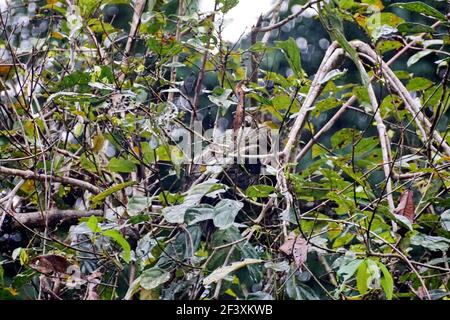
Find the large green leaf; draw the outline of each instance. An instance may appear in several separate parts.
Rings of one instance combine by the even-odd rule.
[[[292,37],[287,40],[283,41],[275,41],[276,47],[282,50],[288,62],[290,67],[293,71],[296,76],[300,78],[304,77],[304,72],[301,65],[301,61],[300,52],[295,40]]]
[[[248,187],[245,193],[248,197],[253,198],[266,198],[271,194],[276,192],[276,190],[274,187],[267,185],[254,185],[249,187]]]
[[[380,280],[381,287],[382,287],[388,300],[391,300],[393,295],[394,284],[392,276],[389,271],[386,267],[385,265],[378,261],[377,262],[377,263],[382,272],[382,276]]]
[[[226,186],[222,184],[217,183],[217,179],[211,179],[206,181],[191,188],[186,194],[183,204],[178,205],[164,208],[162,211],[167,221],[171,223],[183,223],[185,218],[185,214],[187,210],[196,207],[204,196],[215,197],[219,194],[225,192]]]
[[[443,21],[446,21],[446,16],[438,10],[428,5],[423,2],[417,1],[411,1],[413,2],[398,3],[394,3],[390,6],[394,6],[398,7],[414,12],[421,14],[425,16],[436,18]]]
[[[381,275],[380,270],[377,263],[371,259],[365,259],[363,263],[361,263],[357,271],[356,280],[358,290],[361,294],[365,294],[370,289],[375,289],[380,282]]]
[[[397,26],[398,31],[404,33],[433,33],[434,29],[427,25],[417,23],[405,22],[407,23],[402,23]]]
[[[123,250],[123,258],[125,262],[129,263],[131,260],[131,248],[129,243],[128,242],[118,230],[111,229],[102,232],[103,235],[111,238],[117,242],[122,248]]]
[[[239,0],[218,0],[218,3],[222,4],[221,8],[219,9],[224,13],[226,13],[239,4]]]
[[[135,171],[136,170],[136,166],[132,161],[121,158],[113,158],[109,161],[108,166],[109,170],[120,173],[130,173]]]
[[[438,236],[433,236],[427,235],[420,233],[419,233],[410,238],[411,244],[414,245],[421,246],[428,249],[432,251],[440,251],[444,252],[448,251],[450,244],[450,239]]]
[[[339,268],[337,272],[338,277],[342,278],[344,282],[348,280],[353,277],[353,276],[363,262],[365,260],[357,259],[347,259],[347,263],[343,263]]]
[[[192,225],[202,221],[213,219],[215,214],[215,210],[213,206],[205,204],[206,205],[199,205],[199,206],[187,209],[185,213],[185,220],[188,225]]]
[[[243,208],[243,203],[234,200],[226,199],[222,199],[215,207],[215,212],[213,220],[215,226],[221,229],[226,229],[230,227],[234,222],[235,218],[240,210]]]
[[[146,290],[151,290],[156,288],[170,279],[170,273],[160,268],[156,267],[153,268],[144,270],[141,275],[140,278],[140,286]]]

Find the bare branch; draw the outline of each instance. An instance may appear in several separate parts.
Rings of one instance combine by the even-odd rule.
[[[89,191],[94,194],[97,194],[101,192],[100,188],[97,187],[85,181],[68,177],[62,177],[51,175],[36,173],[30,170],[25,170],[13,169],[2,166],[0,166],[0,175],[14,176],[18,176],[27,179],[31,179],[40,181],[44,182],[49,181],[59,182],[63,184],[75,186]]]
[[[45,212],[38,212],[16,213],[12,215],[18,226],[23,225],[30,227],[34,227],[57,224],[62,222],[71,221],[92,216],[103,216],[103,210],[58,210],[59,209]]]

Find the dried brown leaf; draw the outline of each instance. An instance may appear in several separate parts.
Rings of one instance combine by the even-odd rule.
[[[279,250],[287,255],[292,255],[293,249],[294,244],[296,239],[296,236],[292,231],[286,239],[284,243],[280,246]]]
[[[296,266],[300,268],[302,264],[306,262],[307,259],[308,247],[307,241],[300,236],[296,236],[293,232],[291,232],[284,243],[280,246],[279,250],[289,256],[292,255],[294,259]]]
[[[234,132],[237,132],[241,127],[243,123],[245,115],[245,109],[244,105],[245,97],[245,92],[243,88],[243,83],[242,81],[237,84],[236,89],[236,93],[238,97],[238,102],[233,122],[233,128]]]
[[[301,267],[303,263],[305,263],[307,259],[308,247],[307,241],[303,238],[297,237],[293,249],[293,255],[296,266],[300,268]]]
[[[100,284],[102,275],[104,271],[103,268],[99,268],[91,273],[87,278],[87,284],[88,282],[87,289],[87,295],[86,300],[100,300],[100,296],[98,292],[98,285]]]
[[[64,257],[54,254],[44,255],[38,256],[34,258],[30,261],[30,267],[36,270],[41,273],[46,274],[50,274],[54,272],[59,273],[67,273],[67,269],[71,266],[71,263]]]
[[[413,191],[408,189],[401,194],[397,208],[395,209],[395,213],[398,214],[405,216],[409,221],[413,222],[414,218],[415,210],[413,195]]]

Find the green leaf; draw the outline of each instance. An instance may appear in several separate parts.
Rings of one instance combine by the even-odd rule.
[[[110,229],[112,230],[107,230],[101,233],[105,236],[109,237],[113,239],[122,247],[123,251],[123,258],[125,262],[129,263],[131,260],[131,248],[129,243],[128,242],[119,231]]]
[[[323,84],[328,82],[329,81],[333,81],[338,79],[342,77],[347,73],[347,69],[340,70],[338,69],[334,69],[327,73],[321,81],[320,83]]]
[[[156,288],[170,279],[170,273],[160,268],[156,267],[149,269],[143,271],[140,277],[140,286],[146,290],[151,290]]]
[[[361,156],[365,155],[369,152],[373,150],[379,143],[379,141],[378,137],[367,137],[369,138],[365,138],[361,139],[355,147],[355,154]],[[360,135],[358,133],[357,137],[358,139]]]
[[[162,211],[163,214],[165,219],[170,223],[176,224],[180,224],[184,222],[185,214],[188,209],[192,208],[193,205],[187,204],[180,204],[182,205],[178,205],[164,208]]]
[[[234,222],[234,220],[238,213],[243,207],[243,203],[234,200],[228,199],[222,199],[215,207],[215,214],[213,219],[214,225],[220,229],[226,229],[230,227]]]
[[[207,195],[210,197],[216,197],[220,193],[225,192],[226,186],[222,184],[217,183],[218,180],[214,179],[210,179],[200,184],[196,185],[190,189],[184,199],[183,204],[164,208],[162,212],[164,216],[169,223],[175,223],[179,224],[184,222],[185,213],[189,209],[194,207],[198,205],[203,197]]]
[[[76,85],[83,86],[88,86],[89,82],[90,82],[91,78],[90,74],[88,72],[78,71],[74,71],[74,72],[64,77],[57,85],[57,89],[58,91],[62,91],[73,87]]]
[[[130,173],[135,171],[136,169],[136,165],[131,161],[125,159],[119,158],[113,158],[109,161],[108,165],[108,169],[112,171],[112,172],[125,173]]]
[[[342,105],[342,102],[336,98],[337,97],[332,96],[317,102],[313,110],[312,111],[312,116],[316,117],[320,115],[324,112],[334,108],[338,106]]]
[[[98,220],[96,216],[90,216],[86,223],[86,224],[92,232],[96,233],[101,231],[101,228],[99,227]]]
[[[409,230],[413,231],[413,227],[411,221],[406,217],[402,215],[398,214],[394,214],[395,220],[401,224]]]
[[[291,269],[290,274],[292,274],[286,281],[285,287],[286,293],[289,298],[296,300],[320,300],[316,292],[310,287],[299,280],[300,276],[296,276],[295,270]]]
[[[239,0],[218,0],[218,3],[222,4],[222,7],[219,9],[224,13],[226,13],[236,6],[239,2]]]
[[[410,67],[416,63],[424,57],[432,53],[432,51],[430,50],[423,50],[421,51],[420,51],[410,57],[407,62],[407,66]]]
[[[210,101],[219,107],[223,108],[222,112],[223,114],[228,110],[231,105],[235,104],[237,103],[233,101],[228,99],[233,90],[229,89],[225,89],[222,93],[221,95],[209,95],[208,97]]]
[[[333,149],[341,149],[355,141],[360,137],[360,133],[354,129],[352,128],[344,128],[334,134],[331,139],[331,142]]]
[[[428,79],[421,77],[415,77],[409,81],[406,87],[408,91],[414,91],[425,90],[433,86],[433,82]]]
[[[394,284],[392,276],[386,267],[381,262],[377,261],[377,263],[382,272],[382,276],[380,280],[381,287],[382,287],[385,293],[388,300],[392,300],[394,285]]]
[[[146,209],[151,205],[151,202],[152,198],[150,197],[146,197],[134,196],[129,199],[129,200],[127,204],[127,211],[129,215],[134,216],[140,213]]]
[[[96,195],[91,198],[92,203],[94,206],[116,192],[136,184],[136,182],[134,181],[130,181],[122,183],[113,186],[102,192]]]
[[[15,249],[14,250],[11,255],[11,256],[14,261],[18,259],[16,258],[19,258],[19,261],[22,266],[27,264],[28,260],[28,254],[26,249],[21,247],[19,247]]]
[[[344,282],[350,279],[355,273],[363,262],[365,260],[357,259],[352,259],[346,264],[341,265],[337,272],[337,276],[342,278]]]
[[[356,4],[354,0],[338,0],[337,2],[340,8],[345,9],[349,9],[355,6],[356,6]]]
[[[377,51],[381,52],[379,53],[382,54],[394,50],[396,50],[402,47],[403,45],[400,41],[394,40],[381,40],[377,42],[376,47]]]
[[[298,78],[304,78],[305,74],[302,68],[301,63],[300,52],[295,40],[292,37],[287,40],[283,41],[276,41],[275,43],[276,47],[282,50],[288,62],[290,67]]]
[[[402,33],[433,33],[434,29],[431,27],[427,25],[417,23],[405,22],[406,23],[402,23],[397,26],[397,30]]]
[[[184,216],[185,221],[188,225],[192,225],[199,222],[207,220],[213,219],[215,214],[215,210],[213,206],[205,204],[206,205],[201,205],[197,207],[187,209],[185,213],[185,218]]]
[[[276,193],[276,189],[274,187],[267,185],[255,185],[248,187],[245,193],[248,197],[253,198],[267,198],[270,194],[275,193]]]
[[[360,294],[365,294],[368,290],[367,279],[368,281],[367,264],[365,259],[359,266],[357,270],[356,278],[356,282],[358,290]]]
[[[358,290],[361,294],[365,294],[370,289],[374,289],[379,288],[381,277],[380,273],[380,269],[377,263],[371,259],[365,259],[363,263],[362,262],[357,271],[356,280]]]
[[[403,19],[394,14],[390,12],[378,12],[371,15],[367,20],[366,26],[371,36],[376,42],[379,38],[384,35],[388,35],[396,31],[396,26],[404,21]]]
[[[432,251],[440,251],[444,252],[448,251],[450,244],[450,240],[446,238],[438,236],[431,236],[419,233],[418,233],[411,238],[411,244],[424,247]]]
[[[398,7],[414,12],[418,13],[425,16],[436,18],[443,21],[446,21],[446,16],[442,13],[436,9],[422,2],[418,1],[411,1],[413,2],[401,3],[394,3],[390,6],[394,6]]]
[[[289,108],[292,99],[287,95],[277,95],[272,99],[272,103],[274,107],[278,110],[286,110]]]

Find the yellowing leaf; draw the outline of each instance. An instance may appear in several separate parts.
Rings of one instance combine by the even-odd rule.
[[[361,2],[370,6],[373,8],[374,6],[377,9],[381,10],[384,9],[384,6],[382,1],[380,0],[362,0]]]
[[[93,141],[93,146],[92,150],[97,153],[101,150],[104,144],[105,139],[103,135],[101,134],[94,136]]]
[[[355,16],[354,17],[356,21],[360,26],[365,27],[367,23],[367,18],[364,16],[360,14],[355,14]]]
[[[13,73],[13,64],[0,64],[0,78],[2,78],[4,80],[9,79],[12,77]]]
[[[67,37],[63,34],[59,32],[54,31],[54,32],[51,33],[51,37],[56,39],[59,40],[66,38]]]
[[[8,292],[13,296],[17,296],[19,293],[18,291],[13,288],[7,287],[9,288],[6,288],[2,289]]]
[[[26,180],[22,185],[20,189],[23,193],[24,192],[28,194],[34,191],[36,187],[35,180],[32,180],[28,179],[30,180]]]

